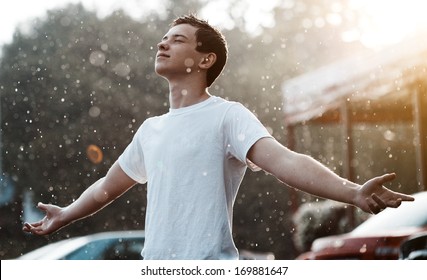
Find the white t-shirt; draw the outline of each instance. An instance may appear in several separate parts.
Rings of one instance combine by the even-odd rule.
[[[238,189],[247,167],[246,153],[256,141],[264,137],[271,137],[267,130],[251,112],[239,103],[227,101],[219,97],[212,96],[201,103],[178,109],[172,109],[164,115],[147,119],[138,130],[132,141],[119,158],[119,164],[126,174],[139,183],[147,183],[147,205],[145,227],[145,244],[142,253],[144,259],[156,259],[160,260],[179,259],[238,259],[238,253],[232,238],[232,209]]]

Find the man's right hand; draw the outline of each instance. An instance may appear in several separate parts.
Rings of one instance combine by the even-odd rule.
[[[49,204],[44,204],[39,202],[37,206],[41,211],[45,212],[45,216],[39,221],[31,223],[25,222],[23,227],[23,231],[37,235],[44,235],[52,233],[58,230],[65,225],[61,220],[61,214],[63,209],[55,205]]]

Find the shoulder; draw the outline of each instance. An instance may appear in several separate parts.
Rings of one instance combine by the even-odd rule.
[[[257,116],[245,106],[242,103],[234,101],[228,101],[228,106],[226,116],[234,120],[244,121],[247,120],[247,121],[252,120],[258,120]]]
[[[166,117],[167,118],[170,113],[168,112],[161,115],[153,116],[149,117],[143,121],[141,125],[140,124],[140,129],[151,126],[163,121]]]
[[[215,96],[213,96],[213,102],[211,102],[212,105],[216,107],[221,108],[224,112],[228,113],[239,112],[243,112],[250,113],[250,111],[241,103],[237,101],[228,100],[221,97]]]
[[[150,117],[144,120],[139,126],[135,133],[135,137],[141,137],[142,134],[145,134],[146,131],[152,129],[153,127],[157,127],[160,122],[161,124],[161,120],[168,114],[164,114],[164,115]]]

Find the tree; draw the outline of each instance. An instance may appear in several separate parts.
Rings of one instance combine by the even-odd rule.
[[[159,79],[154,79],[153,64],[158,38],[166,27],[159,29],[163,22],[152,16],[144,22],[135,21],[119,10],[102,20],[93,13],[87,11],[80,5],[70,5],[66,9],[49,11],[46,20],[38,22],[29,36],[18,32],[11,44],[4,47],[0,69],[0,85],[2,121],[4,171],[12,178],[22,199],[25,192],[30,191],[34,193],[34,201],[52,202],[61,205],[69,204],[89,185],[103,175],[130,141],[139,124],[149,116],[160,114],[166,111],[165,97],[167,93],[166,84]],[[104,211],[103,215],[112,217],[106,224],[112,228],[123,225],[123,211]],[[143,220],[144,204],[135,211],[129,211],[125,214],[138,226]],[[117,204],[126,204],[139,199],[144,188],[136,188]],[[90,159],[85,151],[91,144],[99,147],[97,154],[101,161]],[[19,211],[16,215],[16,228],[20,227]],[[78,232],[80,227],[74,227],[74,232]],[[133,223],[126,223],[131,228]]]

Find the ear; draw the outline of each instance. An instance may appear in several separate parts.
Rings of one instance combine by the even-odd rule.
[[[202,69],[206,70],[210,68],[216,61],[217,57],[215,53],[210,53],[203,55],[203,56],[201,60],[198,65],[200,69]]]

